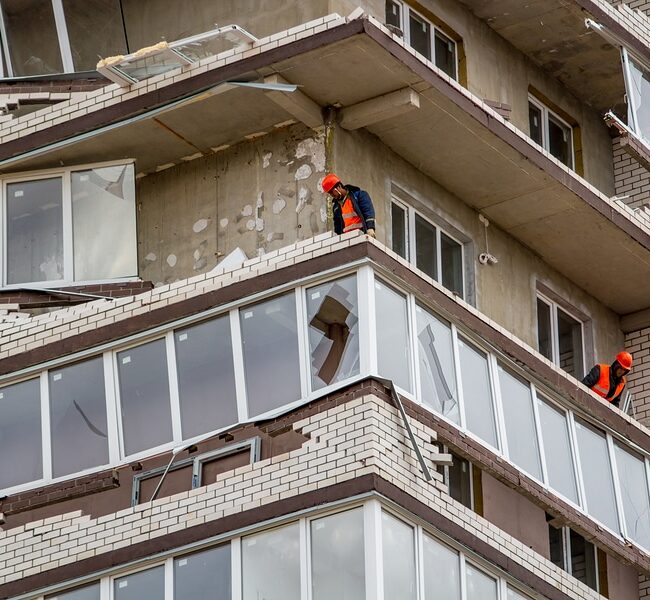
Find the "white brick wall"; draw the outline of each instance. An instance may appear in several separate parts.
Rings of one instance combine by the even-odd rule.
[[[650,425],[650,327],[638,331],[630,333],[626,335],[625,344],[626,350],[630,352],[633,356],[634,362],[634,367],[629,376],[629,382],[628,384],[634,395],[633,401],[637,418],[646,425]]]
[[[294,429],[311,435],[311,439],[295,451],[220,474],[215,483],[196,489],[95,519],[76,513],[67,514],[29,524],[0,533],[0,583],[5,583],[203,523],[371,473],[377,474],[505,554],[510,560],[533,572],[572,598],[584,600],[601,597],[529,548],[449,497],[438,473],[431,485],[422,480],[417,460],[410,446],[396,409],[371,394],[295,423]],[[435,432],[416,421],[410,420],[426,459],[433,471],[432,457],[438,450],[430,441],[436,439]]]
[[[640,209],[645,205],[650,205],[650,173],[646,168],[642,166],[630,155],[621,147],[619,137],[612,141],[613,147],[613,160],[615,183],[615,193],[617,197],[629,196],[622,200],[627,206],[633,209]]]

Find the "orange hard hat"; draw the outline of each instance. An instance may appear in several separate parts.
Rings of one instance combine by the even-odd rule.
[[[617,354],[616,360],[624,369],[629,370],[632,368],[633,360],[632,355],[629,353],[624,351]]]
[[[323,179],[321,184],[324,192],[329,193],[331,189],[342,181],[333,173],[328,173]]]

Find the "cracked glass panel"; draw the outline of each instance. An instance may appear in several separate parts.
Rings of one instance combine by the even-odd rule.
[[[165,585],[164,566],[157,567],[118,578],[114,580],[114,600],[164,600],[165,596]]]
[[[459,554],[425,533],[423,537],[423,564],[425,599],[460,600],[460,565]]]
[[[646,549],[650,549],[650,499],[648,493],[648,485],[645,464],[642,458],[623,449],[619,444],[615,444],[615,453],[619,484],[621,495],[623,512],[627,531],[627,536]]]
[[[137,275],[136,227],[135,206],[135,181],[133,164],[71,172],[71,183],[73,223],[74,263],[74,276],[76,281],[103,280]]]
[[[458,424],[460,419],[453,352],[451,328],[448,324],[440,320],[424,308],[417,306],[416,311],[418,343],[419,371],[422,398],[422,402],[436,412]]]
[[[104,380],[103,357],[99,357],[75,364],[62,369],[50,370],[48,376],[50,404],[50,418],[53,476],[57,477],[81,471],[88,468],[103,465],[109,463],[106,406]]]
[[[179,557],[174,560],[174,598],[181,600],[231,600],[231,547],[229,543],[204,551]]]
[[[317,390],[329,385],[342,381],[359,373],[359,342],[357,288],[355,275],[310,288],[306,292],[312,389]]]
[[[382,547],[384,579],[384,600],[417,600],[417,593],[416,563],[414,541],[414,528],[386,512],[382,510]]]
[[[6,190],[7,280],[8,284],[56,281],[64,278],[63,257],[62,179],[58,177],[51,178],[8,184]]]

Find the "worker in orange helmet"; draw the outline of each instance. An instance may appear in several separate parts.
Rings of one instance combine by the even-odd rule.
[[[632,367],[633,359],[630,353],[624,351],[617,354],[615,361],[611,365],[599,364],[595,365],[582,381],[583,384],[590,388],[596,393],[618,407],[619,405],[621,396],[627,382],[626,376],[630,371]]]
[[[360,188],[350,185],[344,185],[335,174],[331,173],[325,176],[321,184],[324,192],[328,193],[333,199],[333,217],[335,233],[340,234],[358,229],[375,238],[375,213],[372,201],[368,193]]]

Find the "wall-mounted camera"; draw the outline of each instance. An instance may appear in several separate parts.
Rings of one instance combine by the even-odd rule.
[[[481,253],[478,258],[478,259],[480,263],[485,265],[486,264],[493,265],[498,263],[498,259],[494,256],[492,254],[486,253]]]

